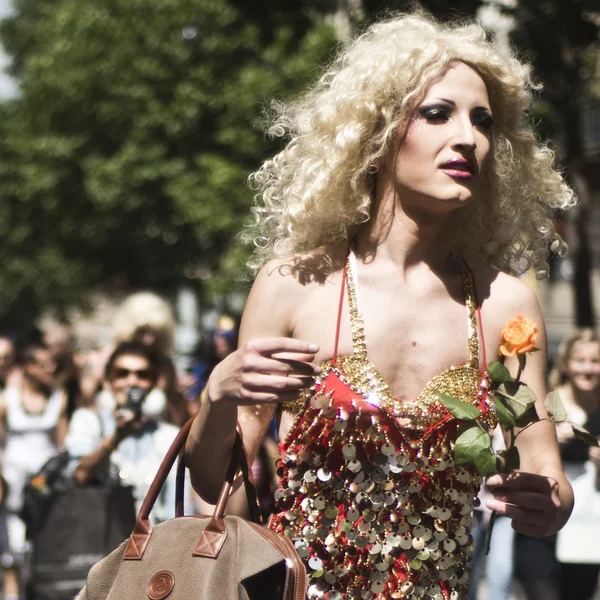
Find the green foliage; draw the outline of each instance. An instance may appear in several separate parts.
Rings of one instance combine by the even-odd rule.
[[[546,396],[544,403],[546,410],[555,423],[561,422],[567,420],[567,413],[563,403],[557,390],[554,390]]]
[[[499,385],[496,393],[504,403],[506,407],[515,419],[518,419],[527,413],[531,407],[535,405],[536,398],[532,391],[523,383],[517,381],[503,383]]]
[[[514,381],[514,380],[507,368],[499,361],[494,361],[488,365],[488,372],[490,376],[493,380],[499,384],[507,382]]]
[[[474,464],[478,472],[483,476],[488,476],[498,472],[498,456],[490,449],[486,449],[479,452],[474,461]]]
[[[504,450],[499,452],[499,456],[503,462],[501,472],[509,472],[520,469],[520,456],[518,450],[515,445],[510,447]]]
[[[597,438],[581,426],[573,422],[569,422],[572,428],[575,437],[589,446],[599,447],[599,443]]]
[[[480,416],[481,414],[480,410],[476,407],[468,404],[458,399],[438,391],[436,394],[442,403],[454,417],[463,420],[473,420]]]
[[[494,397],[494,405],[499,422],[503,429],[508,430],[512,429],[516,424],[515,419],[511,412],[499,398]]]
[[[485,431],[476,423],[464,423],[459,426],[457,439],[455,444],[454,453],[454,459],[457,464],[474,464],[481,453],[484,453],[484,459],[490,451],[492,442],[490,435]]]
[[[597,9],[597,0],[520,0],[509,7],[506,3],[496,3],[500,9],[514,17],[515,26],[511,34],[512,41],[532,64],[535,77],[544,84],[536,112],[541,121],[540,132],[564,140],[563,155],[568,169],[573,159],[582,155],[579,115],[583,98],[594,94],[598,85],[597,66],[598,62],[600,25],[594,14]]]
[[[194,278],[206,292],[228,290],[248,252],[236,237],[248,212],[252,194],[245,185],[246,178],[274,148],[260,131],[261,113],[269,98],[294,95],[317,75],[316,67],[329,57],[336,42],[333,30],[303,3],[295,2],[284,8],[274,0],[261,3],[261,10],[251,10],[247,2],[228,0],[108,0],[99,4],[66,0],[21,0],[15,3],[16,15],[3,22],[0,31],[5,46],[14,58],[13,70],[20,83],[21,97],[1,107],[0,178],[3,283],[0,293],[0,322],[13,322],[33,316],[44,305],[65,306],[81,300],[90,289],[100,284],[166,289],[186,278]]]

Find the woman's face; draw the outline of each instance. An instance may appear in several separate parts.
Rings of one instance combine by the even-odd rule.
[[[130,387],[136,386],[147,392],[152,389],[154,376],[151,366],[147,359],[143,356],[123,354],[117,357],[108,375],[110,388],[114,396],[117,406],[121,406],[126,400],[127,392]]]
[[[411,119],[400,147],[395,155],[395,182],[397,196],[404,206],[409,205],[429,211],[446,212],[467,204],[477,197],[481,187],[482,177],[491,148],[493,122],[486,85],[475,70],[463,63],[459,63],[447,71],[441,80],[431,86],[422,102],[418,105]]]
[[[579,341],[574,344],[567,362],[567,376],[571,384],[577,389],[581,391],[594,391],[600,383],[600,342],[589,342]]]

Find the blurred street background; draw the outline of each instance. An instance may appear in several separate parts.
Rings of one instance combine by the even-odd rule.
[[[0,336],[18,345],[36,333],[40,340],[63,341],[63,354],[54,354],[57,366],[69,364],[69,378],[76,372],[96,371],[91,393],[84,385],[71,400],[71,411],[93,401],[126,297],[147,290],[165,300],[173,314],[172,345],[161,349],[173,359],[172,381],[164,389],[184,397],[192,414],[206,373],[219,357],[219,336],[231,345],[250,284],[244,265],[250,251],[238,236],[248,217],[252,196],[245,179],[279,147],[262,133],[261,126],[271,99],[289,100],[317,78],[338,47],[375,18],[413,4],[397,0],[17,0],[0,0],[0,279]],[[548,281],[522,274],[539,295],[548,328],[550,360],[554,361],[560,340],[576,326],[596,327],[600,318],[600,9],[599,0],[422,0],[422,5],[439,18],[476,17],[502,47],[513,46],[532,63],[536,80],[543,84],[534,109],[538,135],[556,150],[559,162],[581,201],[575,211],[553,214],[554,224],[570,245],[569,255],[552,259]],[[177,426],[184,418],[174,409],[168,421]]]
[[[128,292],[145,289],[156,291],[195,318],[180,314],[175,350],[183,363],[206,328],[214,327],[219,310],[240,313],[249,284],[242,264],[249,251],[238,238],[253,195],[244,180],[275,148],[261,131],[262,112],[272,99],[290,99],[318,74],[337,47],[376,16],[408,5],[396,0],[290,0],[285,3],[267,0],[108,0],[90,4],[67,0],[1,0],[0,8],[4,74],[0,78],[0,265],[0,327],[12,333],[41,318],[66,321],[75,329],[79,344],[92,347],[107,340],[111,312]],[[555,215],[556,225],[571,244],[570,256],[553,261],[550,282],[536,283],[546,314],[552,353],[558,340],[574,324],[595,324],[599,309],[600,207],[600,141],[598,7],[594,0],[457,1],[431,0],[422,4],[437,16],[477,16],[502,45],[512,44],[533,63],[535,76],[544,86],[535,109],[539,135],[556,148],[566,173],[581,199],[579,210]]]

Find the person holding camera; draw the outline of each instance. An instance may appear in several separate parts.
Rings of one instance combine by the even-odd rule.
[[[138,511],[164,456],[178,432],[177,427],[144,414],[143,403],[158,379],[160,359],[146,346],[137,342],[121,342],[115,349],[109,358],[105,368],[105,385],[114,397],[115,407],[113,411],[78,408],[73,415],[65,443],[67,451],[78,460],[74,468],[74,479],[81,485],[112,474],[118,476],[122,485],[132,485]],[[152,518],[155,523],[174,517],[175,481],[173,472],[154,508]]]

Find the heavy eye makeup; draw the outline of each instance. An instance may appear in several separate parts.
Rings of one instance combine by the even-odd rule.
[[[421,106],[417,110],[418,115],[429,123],[438,124],[448,122],[455,107],[445,103],[433,103]],[[487,131],[492,129],[494,125],[494,121],[491,114],[488,109],[483,107],[474,109],[471,113],[471,121],[475,126]]]

